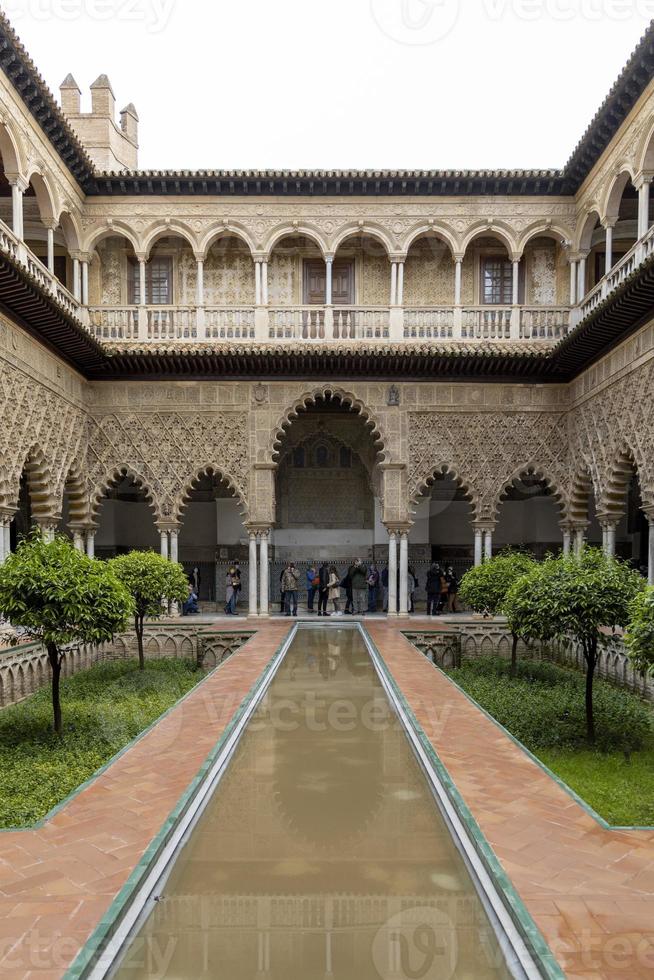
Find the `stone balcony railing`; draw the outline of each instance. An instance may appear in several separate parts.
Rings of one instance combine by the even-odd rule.
[[[5,222],[0,219],[0,253],[5,254],[14,261],[23,265],[32,278],[41,286],[43,290],[51,295],[66,312],[79,320],[84,324],[88,326],[88,311],[43,263],[23,241],[19,239]]]
[[[424,340],[473,341],[559,340],[567,334],[570,327],[570,309],[566,307],[508,307],[482,306],[396,307],[303,305],[299,306],[250,307],[130,306],[89,308],[89,328],[96,340],[108,342],[163,342],[242,341],[317,342],[370,341],[405,342]]]

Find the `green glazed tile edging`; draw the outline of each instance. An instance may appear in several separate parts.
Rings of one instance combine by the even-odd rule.
[[[147,735],[174,710],[184,703],[184,701],[197,691],[219,670],[225,666],[232,657],[228,657],[210,671],[184,695],[168,708],[144,729],[120,749],[106,762],[93,773],[62,800],[53,807],[40,819],[32,824],[5,828],[0,828],[0,835],[4,834],[28,832],[43,828],[48,822],[77,796],[96,781],[101,776],[116,762]],[[256,633],[249,633],[248,638],[236,652],[240,652]]]
[[[540,969],[548,980],[565,980],[565,975],[546,941],[495,854],[460,793],[448,770],[440,758],[416,717],[381,653],[365,628],[361,627],[376,655],[384,675],[406,714],[431,763],[438,774],[440,781],[465,828],[476,851],[504,903],[506,909]],[[416,646],[411,645],[416,652],[421,655]]]
[[[613,825],[607,822],[604,818],[558,775],[554,772],[466,691],[448,673],[425,657],[432,667],[436,670],[459,692],[506,736],[581,807],[602,829],[613,832],[654,832],[654,826],[628,825]],[[417,652],[425,656],[404,632],[403,635]],[[422,636],[431,631],[421,631]]]
[[[140,860],[71,965],[63,976],[63,980],[80,980],[93,967],[98,956],[111,938],[124,912],[131,902],[135,892],[152,867],[191,804],[217,757],[258,691],[266,682],[275,665],[281,651],[289,638],[289,632],[284,637],[250,688],[231,718],[220,737],[204,760],[197,772],[156,835],[151,841]],[[206,681],[223,665],[219,666],[207,676]],[[236,652],[244,650],[245,645]]]

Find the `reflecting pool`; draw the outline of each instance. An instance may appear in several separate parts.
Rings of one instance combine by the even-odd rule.
[[[250,721],[222,780],[177,858],[172,871],[115,975],[121,978],[214,978],[218,980],[316,980],[328,977],[338,980],[429,980],[507,978],[511,976],[471,878],[381,684],[359,629],[331,627],[299,629],[259,708]]]

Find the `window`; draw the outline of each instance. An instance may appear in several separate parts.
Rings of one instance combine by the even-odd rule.
[[[351,468],[352,462],[352,453],[350,448],[345,446],[340,447],[340,468]]]
[[[324,445],[321,445],[316,448],[315,455],[315,466],[323,468],[329,466],[329,452],[328,447]]]
[[[298,447],[293,450],[293,466],[296,468],[304,468],[305,464],[305,451],[303,447]]]
[[[511,305],[512,299],[512,282],[513,276],[512,261],[499,257],[486,257],[481,260],[481,299],[483,304],[490,304]]]
[[[146,303],[154,305],[168,305],[172,303],[172,259],[168,256],[152,258],[146,265]],[[140,274],[139,263],[133,261],[129,264],[131,271],[129,285],[129,303],[139,305],[141,301],[140,294]]]

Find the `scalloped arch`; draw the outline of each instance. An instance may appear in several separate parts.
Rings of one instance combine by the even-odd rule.
[[[154,513],[155,520],[159,520],[162,516],[162,509],[160,503],[156,498],[146,478],[130,465],[126,464],[117,464],[106,471],[102,480],[95,485],[90,498],[90,515],[93,520],[97,517],[101,503],[108,489],[118,483],[126,477],[130,478],[143,493],[146,501]]]
[[[216,475],[228,485],[233,494],[239,501],[242,516],[246,518],[249,511],[247,500],[242,489],[233,477],[221,466],[217,463],[209,463],[196,468],[186,478],[182,489],[175,499],[173,505],[173,518],[181,523],[185,511],[190,501],[190,496],[195,488],[194,486],[203,475]]]
[[[562,518],[565,513],[565,505],[564,496],[559,484],[559,480],[545,467],[534,461],[530,461],[515,468],[510,476],[502,482],[501,486],[492,501],[491,512],[493,519],[497,520],[504,496],[512,487],[516,481],[526,476],[533,476],[540,480],[551,492],[553,501],[557,506]]]
[[[449,476],[455,481],[459,489],[463,491],[474,515],[477,513],[479,508],[480,495],[469,480],[454,466],[446,461],[442,461],[430,468],[429,473],[422,477],[417,484],[410,498],[410,506],[413,511],[416,504],[427,488],[431,488],[435,483],[437,475]]]

